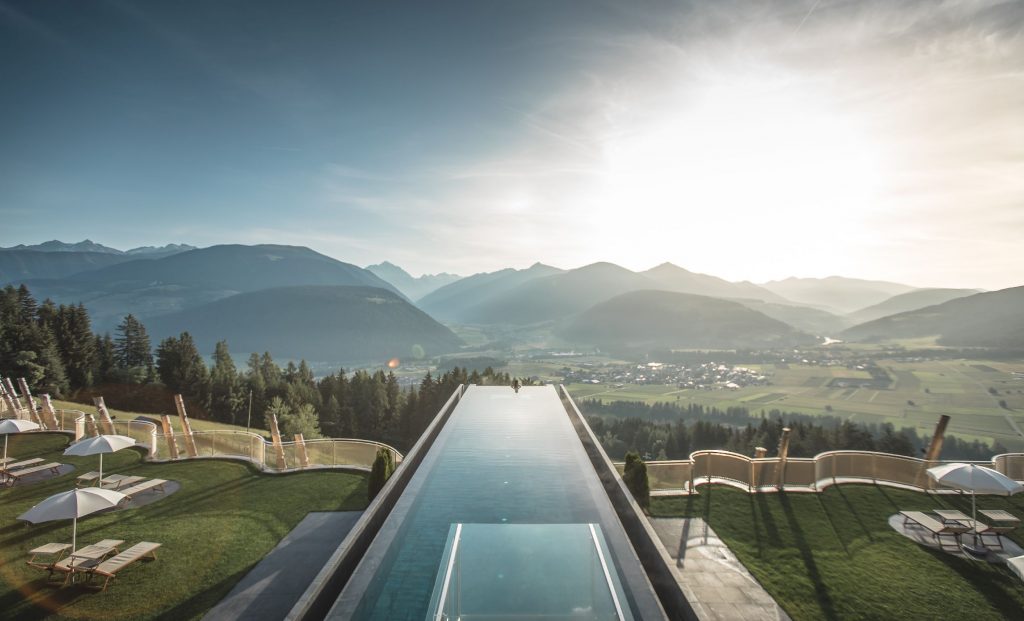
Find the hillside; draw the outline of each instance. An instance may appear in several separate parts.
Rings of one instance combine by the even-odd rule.
[[[7,250],[26,250],[51,253],[96,253],[116,255],[135,255],[128,258],[157,258],[196,249],[195,247],[184,244],[169,244],[160,247],[148,246],[138,247],[125,251],[110,247],[86,239],[81,242],[73,243],[68,243],[57,240],[53,240],[34,245],[27,245],[21,244],[7,248],[0,248],[0,251]]]
[[[518,270],[509,268],[495,272],[475,274],[442,287],[418,300],[417,305],[432,316],[441,320],[472,324],[482,317],[485,324],[490,322],[487,317],[478,310],[479,306],[503,295],[521,285],[532,280],[562,273],[560,269],[537,263],[526,269]]]
[[[671,263],[664,263],[651,269],[640,273],[659,285],[658,289],[669,291],[722,298],[750,299],[785,304],[792,302],[764,288],[749,282],[732,282],[713,276],[688,271]]]
[[[561,331],[561,337],[581,345],[593,345],[614,351],[677,348],[702,348],[723,349],[773,347],[812,343],[816,340],[783,323],[736,302],[688,294],[660,291],[643,290],[622,294],[586,310]]]
[[[444,286],[460,280],[460,276],[448,273],[430,274],[425,274],[415,278],[401,268],[386,261],[378,264],[368,266],[364,268],[394,286],[410,300],[417,300],[430,293]]]
[[[941,345],[968,347],[993,347],[1024,348],[1024,286],[997,291],[981,293],[948,301],[938,305],[877,319],[846,330],[843,334],[847,340],[870,341],[938,336]]]
[[[33,279],[56,279],[65,278],[84,271],[101,268],[131,260],[133,258],[118,254],[102,252],[84,252],[62,251],[57,252],[17,249],[1,249],[0,254],[0,285],[9,284],[16,284]]]
[[[897,283],[856,279],[835,276],[824,278],[788,278],[784,280],[761,283],[762,287],[794,302],[820,308],[836,314],[847,314],[884,301],[894,296],[913,291],[914,287]]]
[[[856,325],[891,315],[912,311],[943,303],[947,301],[979,293],[979,290],[965,289],[948,289],[936,288],[934,289],[922,289],[894,296],[878,304],[853,312],[847,316],[850,321],[850,325]]]
[[[50,297],[58,302],[72,303],[83,302],[91,313],[97,331],[111,330],[126,313],[133,313],[145,319],[197,306],[239,293],[276,287],[305,285],[370,286],[398,293],[394,287],[371,273],[356,266],[341,262],[303,247],[272,245],[245,246],[237,245],[223,245],[190,251],[159,259],[139,259],[77,274],[72,278],[33,281],[28,284],[38,298]]]
[[[379,288],[335,286],[300,286],[269,289],[236,295],[201,306],[153,319],[146,324],[157,343],[162,338],[188,331],[195,339],[200,351],[209,355],[217,341],[226,339],[232,351],[238,353],[270,351],[279,358],[304,358],[310,361],[334,363],[367,362],[384,362],[392,358],[406,359],[452,352],[459,349],[461,341],[449,330],[396,294]]]
[[[472,309],[471,323],[485,323],[525,325],[560,319],[573,315],[616,295],[630,291],[655,288],[656,284],[646,277],[611,263],[596,263],[562,273],[531,280],[491,298]]]
[[[758,300],[734,300],[751,309],[803,331],[818,336],[835,336],[853,323],[846,318],[814,307],[785,304],[766,303]]]

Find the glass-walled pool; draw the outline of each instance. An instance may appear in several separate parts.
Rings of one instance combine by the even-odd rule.
[[[382,620],[563,618],[604,620],[662,618],[659,605],[553,386],[523,387],[517,395],[511,388],[470,386],[462,398],[329,614],[330,619]]]

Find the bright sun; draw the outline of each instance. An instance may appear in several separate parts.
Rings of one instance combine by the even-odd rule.
[[[602,212],[601,234],[621,238],[638,222],[648,223],[632,252],[656,261],[665,256],[666,244],[690,243],[697,252],[720,250],[726,241],[737,262],[756,261],[768,239],[775,244],[813,244],[836,237],[865,235],[861,217],[873,206],[879,183],[879,155],[856,120],[803,93],[776,87],[733,84],[706,89],[702,97],[677,113],[647,122],[604,143],[605,175],[603,186],[590,205]],[[835,248],[835,238],[825,246]]]

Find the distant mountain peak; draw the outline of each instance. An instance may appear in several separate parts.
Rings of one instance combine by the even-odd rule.
[[[1,248],[4,250],[29,250],[43,252],[91,252],[109,254],[123,254],[123,251],[96,243],[88,239],[75,243],[67,243],[57,240],[52,240],[34,245],[27,245],[21,244],[7,248]]]

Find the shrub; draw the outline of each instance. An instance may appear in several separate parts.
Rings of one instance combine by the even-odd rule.
[[[650,492],[648,476],[646,465],[642,460],[637,452],[631,451],[625,455],[625,464],[623,478],[626,485],[638,503],[646,509],[650,506]]]
[[[371,503],[383,487],[395,469],[394,457],[391,451],[383,447],[377,449],[376,455],[371,470],[368,480],[368,499]]]

